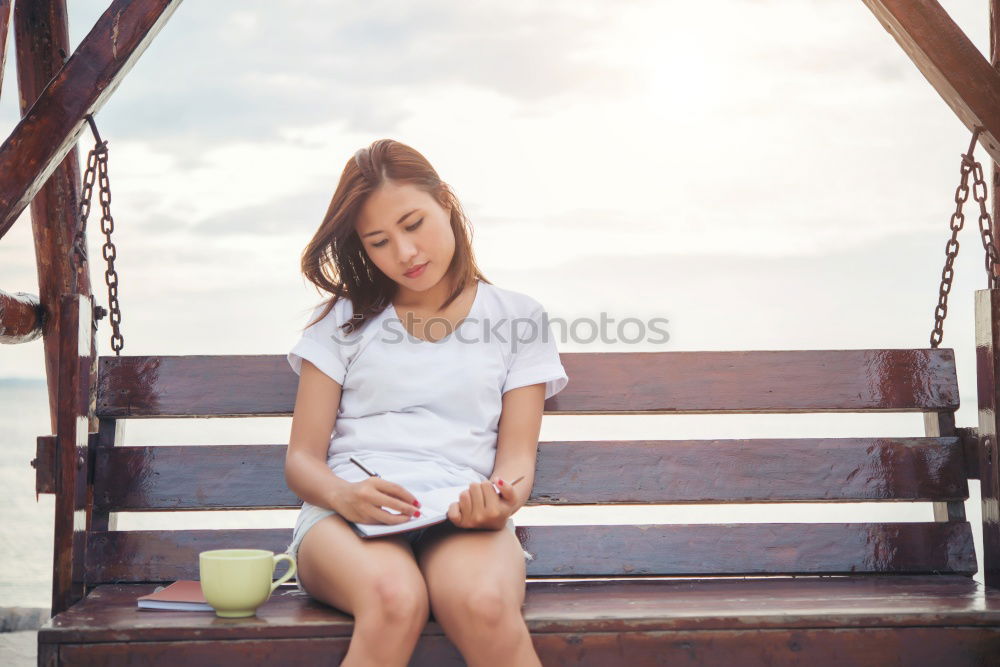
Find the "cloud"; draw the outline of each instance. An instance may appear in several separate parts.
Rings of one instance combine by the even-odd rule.
[[[326,210],[331,193],[325,189],[315,189],[280,197],[264,203],[230,209],[207,217],[196,222],[197,233],[211,236],[237,234],[256,236],[264,236],[288,234],[292,230],[299,231],[318,227]]]
[[[356,148],[381,135],[399,138],[424,153],[456,188],[472,219],[478,256],[488,273],[546,277],[550,284],[593,285],[607,268],[613,276],[659,276],[651,285],[688,284],[718,310],[736,287],[754,284],[766,294],[768,279],[754,280],[772,266],[819,267],[831,255],[829,272],[803,298],[831,303],[866,287],[848,280],[877,270],[856,271],[851,249],[909,233],[944,239],[960,161],[969,135],[862,3],[732,2],[723,5],[682,2],[432,2],[187,2],[176,12],[98,116],[100,131],[110,142],[115,234],[127,316],[157,318],[197,297],[213,305],[197,318],[245,317],[232,293],[279,299],[303,286],[298,271],[298,255],[319,223],[345,162]],[[27,292],[36,280],[28,215],[0,243],[0,285]],[[90,0],[70,3],[70,35],[77,44],[107,4]],[[946,7],[979,44],[986,26],[977,8],[951,1]],[[0,120],[12,128],[17,119],[14,58],[9,58]],[[101,285],[99,216],[92,212],[90,241],[94,285]],[[151,346],[173,343],[160,326],[145,330]],[[656,263],[690,268],[686,275],[657,275]],[[886,281],[908,275],[890,261]],[[886,253],[913,250],[889,244]],[[937,244],[931,273],[939,273]]]
[[[187,156],[196,155],[197,143],[214,144],[255,136],[263,140],[276,139],[281,126],[321,124],[335,118],[344,122],[348,131],[371,134],[395,127],[406,117],[399,101],[424,87],[444,84],[492,89],[528,104],[567,94],[615,93],[625,73],[587,55],[590,42],[605,29],[608,11],[568,3],[422,2],[258,2],[185,2],[164,27],[99,114],[98,120],[117,141],[140,139]],[[105,8],[106,2],[73,2],[70,7],[71,42],[77,45]]]

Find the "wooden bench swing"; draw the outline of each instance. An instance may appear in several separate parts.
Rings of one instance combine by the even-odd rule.
[[[530,505],[919,501],[933,503],[933,521],[909,522],[518,526],[518,538],[530,553],[524,615],[544,665],[997,665],[1000,654],[1000,533],[997,443],[1000,299],[991,222],[983,231],[991,287],[976,292],[979,428],[956,427],[959,393],[954,351],[939,346],[957,243],[950,245],[930,348],[766,351],[563,353],[571,384],[545,404],[546,415],[579,415],[918,412],[924,415],[925,436],[911,437],[541,442]],[[135,598],[177,579],[198,579],[198,552],[227,546],[285,550],[292,529],[116,530],[118,512],[295,509],[301,504],[282,479],[286,444],[123,446],[122,427],[127,419],[290,417],[298,381],[281,355],[122,356],[117,300],[111,295],[114,356],[95,357],[95,319],[104,316],[86,285],[72,281],[77,290],[45,290],[41,302],[0,294],[6,336],[28,341],[46,326],[57,346],[54,436],[38,437],[37,490],[56,495],[52,617],[38,633],[39,664],[142,665],[338,664],[352,634],[352,618],[284,586],[251,618],[222,619],[203,612],[139,612]],[[0,152],[0,237],[36,192],[53,206],[57,196],[39,189],[69,149],[96,109],[177,5],[169,0],[115,0],[67,63],[19,53],[18,66],[52,70]],[[982,212],[986,188],[971,153],[978,140],[998,158],[1000,77],[932,0],[913,11],[900,2],[865,1],[928,76],[975,134],[963,162],[961,194],[972,172]],[[415,665],[461,665],[462,658],[432,619],[413,657]],[[981,481],[985,586],[971,578],[979,570],[965,508],[971,478]],[[85,252],[53,264],[54,271],[86,267]]]
[[[546,414],[923,412],[927,437],[824,438],[687,441],[541,442],[531,504],[933,501],[934,522],[785,524],[518,526],[518,537],[535,559],[529,562],[525,617],[544,665],[727,664],[987,665],[1000,654],[1000,593],[970,579],[977,570],[972,533],[963,505],[969,494],[967,480],[977,478],[976,437],[954,427],[954,412],[960,403],[952,349],[799,350],[795,351],[579,353],[561,354],[571,385],[546,403]],[[38,633],[40,664],[337,664],[349,647],[353,618],[310,598],[278,592],[249,619],[220,619],[202,612],[138,612],[135,598],[176,579],[198,579],[198,552],[218,548],[264,548],[280,553],[290,540],[291,529],[116,531],[113,512],[293,508],[301,503],[285,486],[282,472],[286,445],[118,446],[122,420],[150,418],[290,416],[298,381],[282,356],[214,356],[101,357],[96,411],[101,427],[92,437],[76,494],[90,521],[79,537],[87,596],[50,620]],[[436,622],[430,621],[411,665],[464,665]],[[90,304],[69,297],[63,310],[65,331]],[[982,306],[1000,315],[1000,290],[981,291]],[[747,575],[783,575],[775,578],[741,578]]]

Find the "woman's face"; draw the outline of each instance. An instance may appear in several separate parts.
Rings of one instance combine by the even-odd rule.
[[[445,276],[455,251],[455,237],[450,225],[450,210],[443,207],[439,201],[426,192],[410,184],[398,184],[387,182],[370,194],[359,212],[355,225],[355,229],[364,248],[372,262],[386,275],[406,290],[424,291],[434,286]],[[407,270],[426,264],[418,275],[406,275]]]

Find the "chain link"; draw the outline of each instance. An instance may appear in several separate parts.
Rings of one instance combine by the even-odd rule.
[[[968,183],[970,172],[973,176],[973,196],[980,208],[979,227],[983,245],[986,253],[985,264],[989,289],[997,289],[1000,285],[1000,276],[997,272],[1000,262],[994,240],[994,231],[993,222],[986,205],[987,189],[981,164],[972,157],[982,128],[976,127],[967,153],[962,154],[961,173],[960,183],[955,194],[956,209],[950,218],[951,237],[946,245],[946,258],[939,289],[939,298],[934,315],[935,323],[930,338],[931,348],[937,348],[943,339],[943,326],[947,313],[947,299],[952,287],[954,275],[954,263],[959,251],[958,232],[962,230],[965,219],[962,207],[968,198],[970,190]]]
[[[95,139],[95,147],[88,154],[87,166],[84,174],[79,211],[80,222],[74,239],[73,248],[78,264],[87,259],[87,254],[85,238],[87,220],[90,212],[93,186],[96,178],[99,186],[99,200],[102,210],[101,227],[106,239],[101,251],[107,264],[105,279],[107,285],[112,332],[111,345],[116,355],[120,355],[125,342],[120,330],[121,314],[118,298],[118,276],[114,264],[117,255],[116,248],[111,238],[114,227],[114,221],[110,210],[111,198],[110,183],[108,173],[108,154],[107,141],[102,141],[92,116],[88,114],[86,118],[89,123]]]

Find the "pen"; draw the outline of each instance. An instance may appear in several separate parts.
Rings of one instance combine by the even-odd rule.
[[[511,486],[515,485],[516,484],[524,479],[524,476],[522,475],[512,482],[511,481]],[[497,492],[499,495],[500,491],[494,483],[494,489],[498,491]]]
[[[379,474],[372,471],[365,466],[357,459],[353,455],[348,459],[360,468],[367,474],[374,477],[381,477]],[[524,479],[523,475],[511,482],[511,486],[515,485]],[[498,494],[500,493],[500,490],[494,485],[493,485]]]
[[[359,461],[353,456],[348,459],[362,469],[367,475],[374,477],[381,477],[380,475],[370,470]]]

